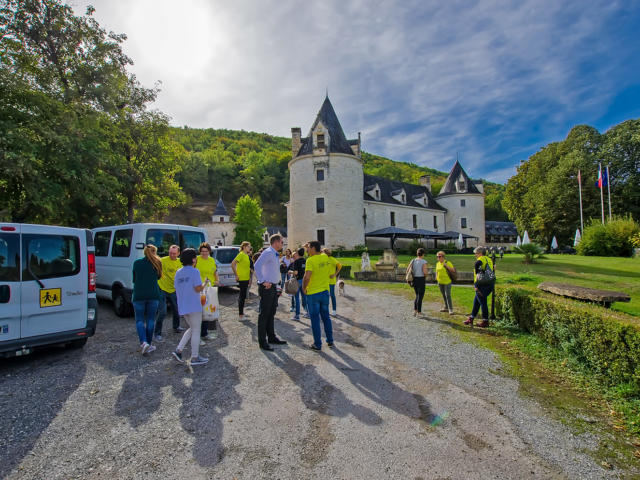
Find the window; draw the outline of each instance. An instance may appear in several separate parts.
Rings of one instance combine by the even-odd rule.
[[[467,219],[465,218],[461,218],[461,228],[467,228]]]
[[[413,228],[415,229],[419,228],[417,226],[417,215],[414,214],[413,217]]]
[[[121,230],[116,230],[114,234],[114,238],[113,242],[111,255],[114,257],[129,257],[130,254],[133,231],[132,229],[123,229]],[[158,250],[158,254],[160,254],[160,248],[157,244]]]
[[[395,226],[395,212],[390,212],[390,224],[391,226]]]
[[[69,276],[78,274],[80,270],[80,247],[79,238],[74,236],[33,234],[25,234],[23,238],[23,253],[22,258],[23,280],[33,280],[34,276],[41,279]]]
[[[324,202],[324,198],[316,198],[316,212],[319,213],[324,213],[325,211]]]
[[[219,217],[219,222],[223,223],[224,221],[224,217]]]
[[[324,169],[318,169],[316,172],[316,177],[317,181],[324,181]]]
[[[378,200],[380,200],[380,192],[381,191],[377,190],[375,192],[375,198]]]
[[[94,237],[95,253],[96,256],[108,256],[110,240],[111,240],[111,231],[101,231],[96,233]]]
[[[317,231],[317,241],[322,245],[326,244],[325,243],[325,231],[324,229],[320,229],[318,230]]]
[[[235,259],[239,252],[239,248],[235,247],[231,248],[219,248],[214,250],[215,259],[218,264],[231,264],[234,259]]]
[[[460,205],[461,207],[465,207],[466,205],[466,201],[465,199],[461,199],[460,201]]]
[[[318,134],[317,137],[317,147],[320,148],[325,148],[325,135],[323,134]]]
[[[363,217],[364,225],[366,228],[367,213],[365,208],[363,212]]]
[[[169,247],[174,244],[180,246],[177,230],[169,229],[148,229],[146,237],[146,244],[153,244],[158,248],[157,255],[161,257],[168,256]],[[117,255],[113,254],[113,256],[129,256],[128,252],[126,255]],[[118,231],[114,240],[115,243],[117,240]]]
[[[20,281],[19,270],[20,261],[19,246],[19,233],[0,233],[0,282],[16,282]]]
[[[198,251],[200,244],[204,242],[204,237],[203,233],[195,231],[180,231],[180,242],[179,244],[181,251],[187,248],[193,248]]]
[[[402,204],[406,203],[406,199],[405,194],[402,194],[401,197],[401,203],[404,203]]]
[[[433,226],[434,230],[437,230],[438,227],[437,216],[434,215],[433,218]]]

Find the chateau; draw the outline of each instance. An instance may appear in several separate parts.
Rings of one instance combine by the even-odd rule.
[[[307,137],[301,137],[301,128],[292,128],[292,159],[288,164],[290,175],[290,197],[287,207],[288,246],[298,246],[314,238],[329,248],[343,247],[349,249],[358,245],[385,246],[389,244],[388,239],[370,237],[366,235],[389,226],[411,231],[419,230],[452,235],[462,233],[468,241],[467,246],[485,244],[485,223],[483,186],[481,181],[472,181],[457,160],[438,196],[431,194],[430,176],[423,176],[417,185],[364,174],[361,156],[361,138],[347,140],[331,103],[327,95]]]

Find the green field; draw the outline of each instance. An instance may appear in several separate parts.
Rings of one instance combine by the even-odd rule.
[[[631,301],[627,303],[620,302],[612,304],[612,310],[623,312],[640,318],[640,258],[594,257],[588,257],[576,255],[548,255],[531,265],[522,264],[522,255],[508,254],[502,260],[498,259],[496,267],[497,285],[511,285],[534,289],[540,283],[544,281],[560,282],[593,288],[625,292],[631,296]],[[465,304],[470,309],[473,298],[473,290],[464,286],[455,286],[453,293],[454,304]],[[471,271],[475,258],[471,255],[447,255],[447,259],[451,261],[457,269]],[[361,259],[357,257],[339,257],[340,263],[352,266],[352,272],[359,271]],[[400,254],[399,259],[401,267],[406,266],[412,257]],[[427,297],[440,296],[433,288],[427,288]],[[411,290],[405,284],[392,285],[391,289],[402,289]],[[435,254],[425,257],[431,266],[436,262]],[[378,257],[371,257],[372,266],[378,261]],[[390,284],[385,284],[385,289],[389,289]]]

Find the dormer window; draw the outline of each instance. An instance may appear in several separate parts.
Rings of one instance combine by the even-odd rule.
[[[460,192],[466,192],[467,190],[466,185],[466,181],[465,183],[464,179],[459,179],[457,183],[457,191]]]
[[[406,203],[406,199],[405,194],[402,194],[401,197],[401,201],[403,204]]]
[[[323,134],[317,134],[317,147],[320,148],[325,148],[325,135]]]
[[[365,193],[375,200],[379,200],[381,199],[380,188],[378,184],[373,184],[375,185],[370,185],[366,187],[365,188]]]
[[[392,198],[396,201],[403,204],[406,204],[406,192],[402,189],[397,189],[399,190],[392,191],[391,194]]]
[[[376,189],[374,193],[375,193],[375,196],[376,200],[380,200],[380,191]]]

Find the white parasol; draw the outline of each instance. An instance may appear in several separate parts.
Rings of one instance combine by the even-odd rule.
[[[522,245],[528,244],[530,243],[529,234],[528,236],[528,231],[525,231],[522,240]]]
[[[554,250],[558,248],[558,243],[556,237],[554,236],[551,243],[551,248]]]
[[[517,247],[521,246],[522,242],[521,243],[521,239],[519,235],[517,237],[516,246],[519,246]]]
[[[581,239],[581,234],[579,229],[577,229],[576,232],[573,245],[576,246],[580,243]]]

